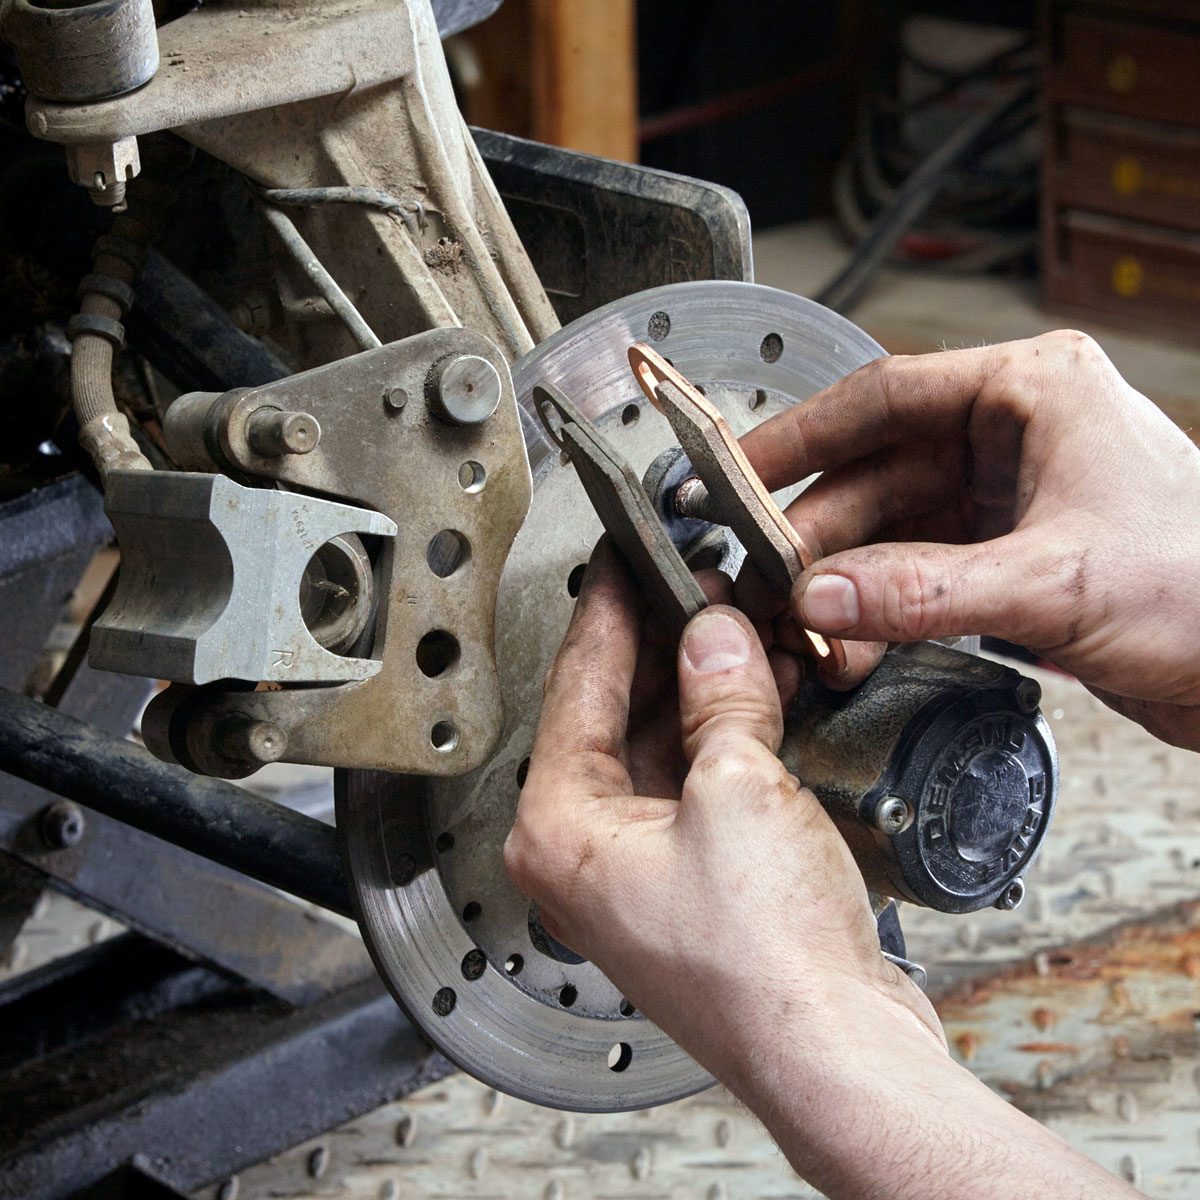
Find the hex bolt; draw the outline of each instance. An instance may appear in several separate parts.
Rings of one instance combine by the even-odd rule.
[[[246,422],[246,438],[251,449],[257,454],[264,457],[275,457],[291,454],[307,454],[317,447],[321,436],[320,426],[315,417],[305,412],[280,410],[272,407],[264,407],[251,412]]]
[[[286,751],[288,742],[286,733],[278,726],[270,722],[241,717],[232,717],[221,723],[217,730],[216,742],[219,752],[231,761],[254,764],[266,764],[280,760]]]
[[[894,836],[904,831],[911,823],[913,815],[910,805],[904,799],[894,796],[888,796],[881,799],[876,807],[874,817],[876,827],[887,836]]]
[[[994,903],[995,908],[1002,911],[1012,911],[1019,907],[1024,897],[1026,889],[1022,878],[1018,877],[1010,882],[1000,896]]]
[[[449,359],[437,374],[430,395],[436,415],[454,425],[475,425],[487,420],[497,409],[502,393],[501,377],[495,367],[485,359],[476,355],[463,355]]]
[[[40,817],[40,832],[43,840],[51,849],[66,849],[76,846],[81,840],[84,834],[86,825],[83,812],[76,804],[63,800],[52,803],[43,810]]]

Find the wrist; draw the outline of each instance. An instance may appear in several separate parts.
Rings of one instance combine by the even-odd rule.
[[[831,1112],[826,1100],[841,1096],[851,1105],[885,1068],[901,1078],[922,1078],[930,1071],[957,1070],[948,1055],[942,1028],[928,999],[897,971],[895,985],[885,986],[847,974],[822,979],[809,976],[802,987],[763,988],[757,996],[739,1006],[716,1061],[705,1064],[759,1116],[793,1107],[797,1098],[820,1096],[819,1119],[839,1123],[840,1116]]]
[[[760,1118],[800,1176],[833,1200],[961,1200],[1006,1200],[1015,1194],[1063,1195],[1064,1184],[1096,1200],[1123,1200],[1135,1193],[993,1092],[947,1054],[945,1047],[911,1008],[860,995],[843,996],[845,1006],[826,1014],[823,1024],[810,1026],[794,1019],[789,1034],[755,1041],[745,1060],[721,1077],[741,1100]]]

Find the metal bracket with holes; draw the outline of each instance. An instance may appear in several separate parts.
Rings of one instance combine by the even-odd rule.
[[[270,751],[291,761],[437,775],[462,773],[486,760],[499,736],[504,714],[494,659],[495,607],[500,574],[532,499],[530,472],[508,366],[497,347],[480,334],[460,329],[438,329],[252,389],[220,395],[197,394],[179,398],[164,431],[173,454],[187,466],[283,486],[284,504],[310,505],[293,493],[323,496],[373,511],[370,523],[330,525],[325,534],[399,532],[374,544],[366,560],[371,582],[360,594],[374,597],[368,621],[346,664],[372,659],[373,675],[335,686],[249,691],[222,681],[200,688],[173,686],[153,702],[146,730],[152,748],[207,774],[230,775],[230,749],[221,743],[227,731],[238,730],[237,760],[241,774],[249,752],[245,730],[268,731]],[[322,435],[300,452],[270,452],[246,433],[260,411],[302,412],[314,418]],[[320,588],[345,591],[334,570],[345,554],[311,567]],[[296,596],[277,597],[294,609]],[[282,679],[264,670],[258,679]]]

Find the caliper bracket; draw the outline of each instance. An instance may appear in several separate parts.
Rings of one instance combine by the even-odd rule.
[[[321,538],[352,531],[387,535],[369,567],[375,605],[359,656],[339,659],[347,681],[333,686],[286,686],[295,677],[269,654],[276,646],[257,647],[236,667],[222,668],[229,679],[198,688],[174,685],[153,702],[146,727],[153,750],[208,774],[246,774],[245,766],[231,765],[227,739],[231,729],[243,764],[247,754],[247,729],[270,731],[269,746],[285,745],[287,761],[433,775],[461,774],[488,759],[504,723],[494,655],[496,597],[503,566],[530,504],[533,487],[508,365],[493,342],[473,331],[444,327],[249,390],[183,396],[169,409],[163,432],[175,460],[194,471],[223,472],[288,490],[243,489],[210,475],[164,474],[174,485],[252,504],[254,519],[208,515],[210,528],[237,527],[245,578],[262,582],[233,594],[241,613],[238,631],[219,621],[229,643],[245,632],[273,628],[275,603],[294,615],[300,580],[295,568],[317,536],[298,536],[295,520],[318,519]],[[135,647],[103,665],[146,674]],[[330,653],[304,681],[327,681]],[[295,451],[287,451],[293,427],[309,431]],[[271,565],[281,554],[289,565],[282,576]],[[170,538],[188,536],[173,522]],[[275,690],[247,690],[263,680]]]

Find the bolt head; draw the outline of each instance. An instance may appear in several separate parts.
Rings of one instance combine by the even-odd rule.
[[[83,812],[77,805],[68,801],[57,801],[43,810],[40,821],[40,830],[43,839],[48,846],[54,849],[68,849],[78,844],[82,839],[86,825]]]
[[[875,811],[875,823],[877,828],[887,836],[894,836],[904,831],[911,823],[913,815],[910,805],[902,797],[890,796],[880,800]]]
[[[1026,889],[1022,878],[1016,878],[1010,882],[1000,896],[994,903],[995,908],[1002,911],[1013,911],[1020,905],[1024,897]]]
[[[320,439],[320,426],[316,419],[308,413],[300,412],[287,413],[281,422],[279,433],[280,441],[290,454],[306,454],[315,448]]]
[[[452,359],[443,367],[438,375],[433,397],[437,414],[445,420],[458,425],[478,424],[488,419],[497,409],[502,393],[502,383],[498,371],[489,361],[477,355],[462,355]]]
[[[1034,680],[1026,678],[1021,680],[1016,689],[1016,695],[1017,703],[1025,713],[1032,714],[1037,710],[1040,704],[1042,692],[1039,684]]]

